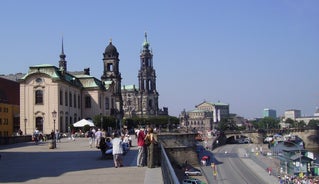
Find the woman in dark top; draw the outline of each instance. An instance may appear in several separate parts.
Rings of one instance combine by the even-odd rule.
[[[147,164],[148,168],[153,168],[157,166],[158,166],[158,160],[157,147],[158,147],[157,143],[157,139],[153,132],[153,128],[148,128],[147,134],[145,138],[145,139],[149,139],[145,142],[149,141],[150,143],[147,147]]]

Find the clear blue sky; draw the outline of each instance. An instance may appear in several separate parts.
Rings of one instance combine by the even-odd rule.
[[[139,56],[146,30],[154,56],[153,60],[156,71],[160,107],[168,107],[170,115],[177,116],[183,109],[190,110],[203,101],[229,103],[230,111],[246,118],[261,117],[264,108],[276,109],[279,116],[289,109],[300,109],[303,115],[312,115],[319,105],[319,1],[315,0],[300,1],[288,0],[277,0],[257,1],[249,0],[217,1],[211,0],[195,1],[191,0],[175,1],[168,0],[158,1],[132,0],[122,1],[111,1],[57,0],[53,1],[31,0],[27,1],[3,0],[0,4],[0,53],[1,65],[0,74],[26,73],[29,66],[37,64],[53,64],[58,66],[62,35],[64,39],[64,48],[69,71],[78,71],[90,66],[92,75],[100,79],[103,65],[102,59],[104,50],[111,37],[120,54],[120,67],[123,85],[138,84],[137,76],[140,65]]]

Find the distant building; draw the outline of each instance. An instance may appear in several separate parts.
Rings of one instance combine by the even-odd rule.
[[[20,124],[19,113],[19,105],[20,101],[19,100],[20,94],[19,87],[19,83],[11,80],[6,79],[1,76],[0,79],[0,137],[5,136],[12,136],[14,132],[18,132],[18,131],[20,127],[19,122]]]
[[[296,118],[300,118],[301,116],[301,111],[299,110],[293,109],[289,109],[291,110],[286,110],[284,113],[284,120],[288,119],[289,118],[293,120],[296,120]]]
[[[192,129],[203,130],[210,130],[214,129],[217,125],[218,122],[223,118],[228,118],[229,116],[229,106],[228,104],[220,103],[221,102],[215,103],[210,103],[205,101],[200,104],[195,106],[197,108],[196,109],[189,111],[186,112],[184,109],[179,116],[180,122],[181,127],[184,127]]]
[[[302,121],[306,123],[304,124],[308,124],[310,120],[319,120],[319,109],[317,108],[313,116],[301,116],[301,111],[299,110],[289,110],[285,111],[284,120],[284,121],[289,118],[293,120],[298,122]]]
[[[16,82],[20,80],[18,79],[20,79],[26,74],[22,73],[16,73],[16,74],[2,75],[4,74],[0,75],[0,78],[4,78],[12,81],[16,81]]]
[[[263,118],[268,117],[270,117],[276,119],[277,118],[276,111],[276,110],[271,109],[267,108],[263,110]]]

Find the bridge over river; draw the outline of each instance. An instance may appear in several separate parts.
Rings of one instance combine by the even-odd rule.
[[[230,140],[231,139],[237,139],[241,137],[246,137],[251,138],[252,142],[260,144],[263,143],[264,138],[270,135],[279,134],[283,135],[287,135],[291,134],[292,135],[296,135],[304,141],[305,149],[314,150],[318,151],[319,149],[319,129],[313,129],[298,128],[294,129],[271,129],[260,131],[226,131],[225,133],[226,139]]]

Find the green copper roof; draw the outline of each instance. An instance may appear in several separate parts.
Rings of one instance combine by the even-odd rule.
[[[209,112],[207,110],[195,109],[192,110],[188,112],[192,112],[195,113],[198,112]]]
[[[125,85],[121,87],[121,90],[126,90],[131,91],[136,90],[136,89],[135,85]]]
[[[52,65],[48,64],[42,64],[38,65],[30,66],[29,69],[28,73],[23,77],[21,79],[23,80],[27,78],[29,76],[36,73],[43,73],[48,75],[52,78],[55,79],[59,79],[60,77],[59,73],[58,72],[58,68]]]

